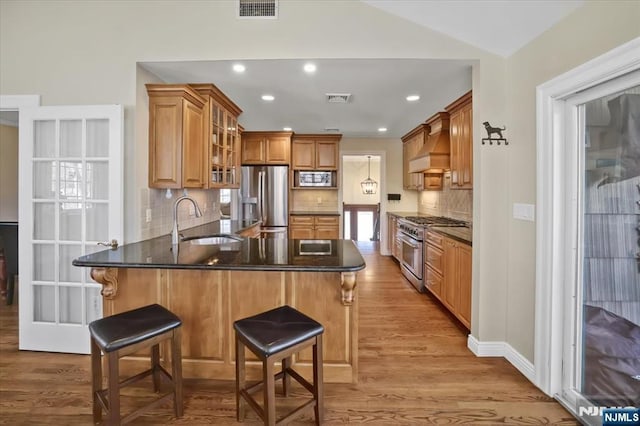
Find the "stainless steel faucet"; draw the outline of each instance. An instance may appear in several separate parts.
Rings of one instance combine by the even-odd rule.
[[[172,245],[177,245],[179,241],[178,226],[178,206],[182,200],[186,200],[190,201],[194,207],[196,217],[201,217],[202,213],[198,205],[195,200],[190,197],[185,195],[179,197],[175,200],[173,212],[173,218],[172,241]]]

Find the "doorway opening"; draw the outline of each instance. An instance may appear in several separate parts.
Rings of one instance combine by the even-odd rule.
[[[361,155],[343,155],[342,174],[343,226],[343,238],[358,241],[379,241],[380,217],[381,167],[381,155],[375,155],[363,154]],[[375,182],[374,189],[365,190],[362,184],[364,181]]]
[[[12,304],[17,280],[18,268],[18,111],[1,111],[0,116],[0,303]]]

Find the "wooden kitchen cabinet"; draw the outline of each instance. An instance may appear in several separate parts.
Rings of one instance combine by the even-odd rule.
[[[204,84],[189,84],[193,89],[206,100],[204,120],[204,140],[207,148],[205,157],[207,188],[239,188],[240,182],[240,127],[238,123],[238,117],[243,111],[213,84],[206,83]]]
[[[293,137],[291,149],[292,170],[338,170],[339,160],[339,142],[342,135],[299,134],[297,134]]]
[[[205,188],[207,184],[207,147],[204,136],[205,108],[207,101],[188,85],[184,84],[146,84],[149,102],[149,188]]]
[[[392,256],[396,258],[395,249],[395,242],[397,234],[397,217],[394,215],[388,213],[387,216],[387,249]]]
[[[451,189],[472,189],[473,185],[473,167],[472,163],[473,151],[473,136],[472,132],[473,128],[472,117],[472,92],[470,91],[445,108],[450,114],[450,139],[451,149],[450,153],[451,169]]]
[[[339,216],[332,216],[320,215],[316,216],[308,215],[290,215],[289,239],[339,239]]]
[[[441,295],[441,300],[446,307],[468,328],[470,328],[471,306],[471,269],[472,249],[468,245],[443,236],[443,275]]]
[[[429,125],[422,123],[402,137],[403,145],[403,188],[411,190],[442,189],[442,179],[441,175],[431,173],[427,175],[423,173],[410,173],[410,160],[416,156],[425,143],[429,133]]]
[[[242,132],[242,165],[290,165],[291,142],[292,132]]]
[[[443,238],[441,235],[431,231],[427,231],[425,234],[424,257],[425,266],[424,270],[425,286],[435,297],[442,301],[443,297],[442,291],[443,271]]]

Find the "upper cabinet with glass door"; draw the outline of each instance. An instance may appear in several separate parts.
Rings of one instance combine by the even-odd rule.
[[[213,84],[189,84],[193,89],[206,100],[204,111],[204,139],[207,146],[207,188],[238,188],[240,183],[240,131],[237,117],[242,113],[241,109]]]

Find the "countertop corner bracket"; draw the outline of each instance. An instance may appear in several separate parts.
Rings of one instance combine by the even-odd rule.
[[[355,272],[341,272],[341,299],[343,306],[350,306],[353,304],[355,296],[354,291],[357,284]]]
[[[101,292],[102,296],[107,299],[113,299],[117,295],[118,273],[118,268],[93,267],[91,271],[90,275],[93,280],[103,285]]]

